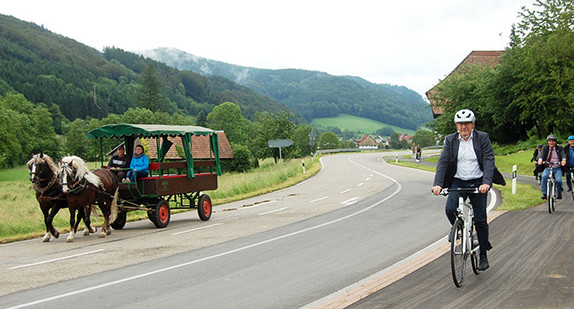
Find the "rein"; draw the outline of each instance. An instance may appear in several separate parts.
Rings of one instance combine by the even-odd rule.
[[[83,189],[87,188],[86,183],[87,181],[85,177],[82,177],[82,178],[78,180],[73,184],[70,187],[69,185],[70,191],[69,190],[68,194],[77,194],[83,190]],[[62,185],[68,185],[67,183],[63,183]]]
[[[44,193],[53,187],[55,183],[56,183],[58,179],[57,175],[54,174],[52,177],[52,180],[44,187],[43,188],[38,186],[38,183],[34,183],[33,186],[34,190],[39,193],[43,194]],[[39,182],[46,180],[44,179],[40,179]]]

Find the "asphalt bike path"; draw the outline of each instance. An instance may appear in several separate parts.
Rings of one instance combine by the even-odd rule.
[[[418,263],[424,265],[410,273],[408,269],[397,275],[402,279],[393,281],[392,276],[383,283],[379,283],[381,289],[371,291],[367,297],[364,289],[360,299],[352,299],[352,295],[347,295],[347,301],[333,302],[322,307],[327,308],[496,308],[574,308],[574,265],[572,261],[574,254],[574,203],[570,192],[564,191],[564,198],[558,201],[555,212],[549,215],[546,202],[523,211],[497,212],[489,212],[490,230],[490,239],[494,247],[489,253],[490,269],[475,276],[468,264],[462,288],[456,288],[451,279],[449,248],[446,239],[436,246],[443,246],[444,254],[433,260],[420,257]],[[517,181],[534,185],[539,188],[533,176],[524,176],[518,175]],[[507,186],[512,185],[510,174],[505,174]],[[422,161],[421,164],[433,164]],[[371,278],[374,283],[378,278]]]

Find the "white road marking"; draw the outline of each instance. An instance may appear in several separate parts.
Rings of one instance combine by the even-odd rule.
[[[363,185],[365,183],[362,182],[356,185],[358,187]]]
[[[339,192],[342,194],[343,194],[350,191],[352,189],[346,189],[346,190]]]
[[[98,249],[100,250],[96,250],[82,253],[63,257],[50,260],[43,261],[34,263],[16,266],[8,268],[8,270],[22,268],[27,267],[44,264],[58,261],[72,258],[89,254],[100,252],[106,250],[104,249]]]
[[[218,223],[216,224],[209,225],[207,226],[199,227],[194,229],[182,231],[180,232],[173,233],[170,235],[178,235],[186,233],[200,230],[217,226],[224,224],[222,223]]]
[[[359,197],[354,197],[345,201],[341,202],[341,204],[346,206],[351,205],[357,202],[358,202]]]
[[[258,214],[260,216],[276,212],[284,210],[290,208],[288,207],[284,207],[279,209],[269,211],[267,212],[262,213]]]
[[[329,196],[324,196],[326,197],[322,197],[311,201],[309,202],[312,203],[322,200],[329,198],[327,197]]]

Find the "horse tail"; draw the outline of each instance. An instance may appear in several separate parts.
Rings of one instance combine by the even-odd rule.
[[[92,204],[90,208],[90,215],[94,217],[99,217],[99,214],[97,210],[98,209],[98,205],[96,204]]]
[[[110,217],[108,221],[109,222],[111,223],[115,221],[117,217],[117,202],[119,191],[119,187],[117,188],[113,198],[110,211]]]

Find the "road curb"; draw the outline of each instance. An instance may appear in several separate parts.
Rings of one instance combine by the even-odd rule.
[[[449,251],[449,244],[446,236],[420,251],[399,262],[388,267],[375,274],[341,290],[302,308],[329,309],[338,309],[345,308],[399,280],[430,263]],[[488,221],[489,223],[507,211],[493,211],[489,213]]]

